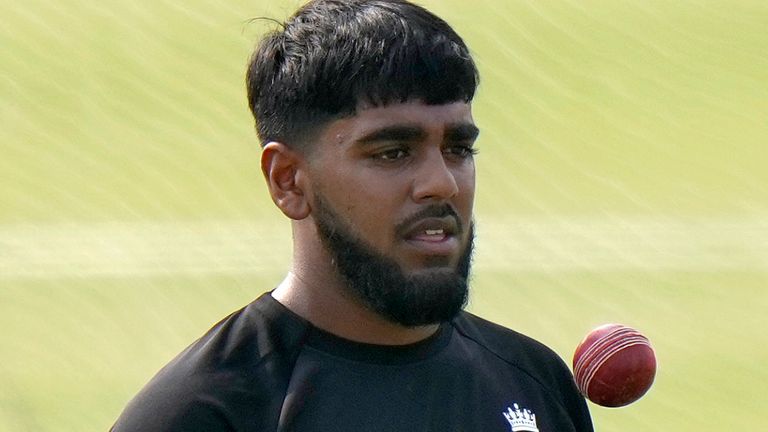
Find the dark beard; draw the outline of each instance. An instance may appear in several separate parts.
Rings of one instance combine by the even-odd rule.
[[[407,276],[394,260],[376,251],[361,239],[357,238],[323,199],[319,195],[313,207],[313,215],[321,240],[331,255],[337,271],[347,282],[348,292],[377,314],[392,322],[408,327],[439,323],[454,318],[466,305],[468,297],[468,279],[471,263],[474,235],[473,225],[469,227],[469,239],[456,268],[435,267],[422,269]],[[446,205],[427,208],[420,217],[435,217],[452,216],[458,218],[452,208]]]

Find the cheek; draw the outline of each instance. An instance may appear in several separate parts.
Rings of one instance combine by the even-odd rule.
[[[328,182],[324,184],[322,194],[339,212],[339,217],[343,217],[345,222],[360,236],[376,243],[388,235],[388,231],[393,232],[393,226],[399,209],[394,191],[390,188],[375,184],[366,183],[360,179],[343,182]]]
[[[473,202],[475,191],[476,178],[475,174],[474,163],[470,166],[463,170],[458,171],[455,177],[461,196],[471,204]]]
[[[466,186],[470,193],[474,193],[476,177],[476,173],[473,164],[472,166],[463,176],[463,182]]]

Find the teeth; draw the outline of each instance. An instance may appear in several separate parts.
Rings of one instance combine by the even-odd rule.
[[[443,230],[442,229],[439,229],[435,230],[425,230],[425,234],[428,235],[441,235],[443,234]]]

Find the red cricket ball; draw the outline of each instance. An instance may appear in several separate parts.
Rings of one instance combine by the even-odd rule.
[[[647,338],[635,329],[619,324],[607,324],[593,329],[576,348],[573,359],[574,376],[577,386],[583,395],[596,404],[607,407],[620,407],[630,404],[644,395],[653,383],[656,371],[656,360],[654,352]]]

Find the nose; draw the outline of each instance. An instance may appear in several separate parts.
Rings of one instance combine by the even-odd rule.
[[[413,189],[413,197],[416,202],[431,201],[438,201],[451,198],[457,195],[459,191],[459,187],[455,175],[446,161],[441,149],[436,149],[433,151],[429,151],[423,162],[420,165],[414,180]]]

